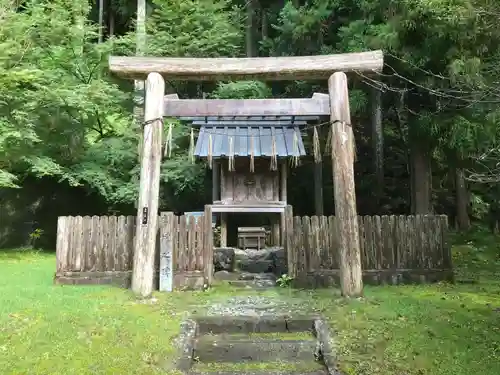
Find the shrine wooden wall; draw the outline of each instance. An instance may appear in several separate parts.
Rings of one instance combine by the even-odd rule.
[[[232,203],[236,204],[240,203],[263,202],[274,202],[279,201],[280,192],[279,175],[278,170],[270,170],[270,160],[266,160],[259,158],[255,159],[254,172],[250,171],[250,158],[235,158],[234,171],[228,171],[228,160],[223,160],[221,164],[221,201],[224,203]]]

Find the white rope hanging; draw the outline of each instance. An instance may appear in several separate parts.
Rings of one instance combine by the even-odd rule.
[[[273,130],[272,138],[271,153],[270,170],[272,171],[276,171],[278,167],[277,159],[277,155],[276,138]]]
[[[350,128],[349,130],[350,125],[345,122],[340,122],[340,132],[338,132],[338,136],[340,139],[340,143],[343,147],[349,139],[349,134]],[[330,126],[325,149],[325,154],[333,154],[333,150],[334,144],[333,135],[334,133],[333,128],[337,122],[332,122]],[[357,152],[355,139],[353,135],[351,137],[351,145],[350,145],[353,149],[353,160],[356,161],[357,159]]]
[[[325,155],[328,155],[332,153],[332,145],[333,129],[334,123],[331,123],[328,129],[327,142],[326,140],[325,151]]]
[[[293,136],[293,155],[291,159],[291,164],[293,167],[297,167],[299,164],[299,151],[298,140],[298,136],[295,130],[294,129]]]
[[[170,158],[171,156],[173,144],[173,125],[170,121],[168,125],[167,135],[165,141],[164,153],[164,157],[168,157]]]
[[[228,165],[228,171],[233,172],[235,169],[234,149],[233,137],[229,137],[228,142],[229,140],[229,146]]]
[[[212,134],[209,134],[208,143],[207,160],[209,168],[212,169],[213,165],[213,145]]]
[[[191,128],[190,136],[189,153],[189,157],[192,164],[196,163],[195,162],[195,157],[194,153],[195,149],[194,136],[194,131],[192,127]]]
[[[252,135],[250,138],[250,171],[252,174],[255,170],[254,155],[254,139]]]
[[[313,155],[315,163],[320,163],[322,159],[321,156],[320,142],[318,132],[316,127],[314,127],[313,130]]]

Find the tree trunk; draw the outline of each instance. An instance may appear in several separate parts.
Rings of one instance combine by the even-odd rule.
[[[99,13],[99,21],[98,42],[99,44],[103,42],[104,22],[104,1],[106,0],[100,0],[98,1]]]
[[[323,162],[322,160],[319,162],[314,162],[313,170],[314,176],[314,190],[315,212],[315,216],[322,216],[324,213],[323,183]],[[321,151],[321,140],[323,137],[322,126],[317,127],[318,136],[320,144],[320,153]]]
[[[411,141],[409,136],[408,115],[406,104],[406,90],[400,92],[396,109],[398,127],[397,129],[400,136],[401,141],[405,147],[406,165],[407,171],[409,178],[409,192],[405,199],[408,202],[410,202],[410,211],[414,213],[413,204],[413,180],[412,161],[410,147]]]
[[[83,55],[84,50],[85,36],[85,25],[88,9],[86,8],[87,4],[84,2],[80,2],[76,8],[75,21],[76,26],[78,30],[78,36],[81,42],[82,43],[78,46],[78,50],[74,52],[78,55]]]
[[[383,149],[382,105],[381,95],[381,91],[373,87],[372,92],[372,138],[375,175],[376,184],[374,204],[375,208],[374,213],[378,212],[381,200],[383,196],[384,188]]]
[[[145,23],[146,11],[146,0],[137,0],[136,38],[136,55],[141,56],[144,54],[146,45],[146,27]],[[134,80],[134,116],[138,130],[142,137],[142,124],[144,117],[144,81],[140,80]],[[138,152],[139,160],[141,160],[142,151],[142,138],[138,145]]]
[[[137,8],[136,31],[136,55],[141,56],[144,54],[146,46],[146,0],[137,0]]]
[[[468,191],[463,169],[459,168],[455,168],[455,172],[456,206],[456,219],[457,225],[460,230],[468,230],[470,227],[470,220],[468,210],[469,202],[468,195]]]
[[[246,53],[247,57],[251,57],[255,56],[255,51],[254,28],[254,18],[256,5],[254,0],[247,0],[247,4],[246,11],[247,15],[246,22]]]
[[[432,213],[432,185],[431,162],[431,153],[429,149],[426,145],[420,144],[414,139],[410,138],[410,151],[411,185],[412,196],[411,197],[412,213],[416,215],[423,215]]]
[[[109,27],[108,34],[109,32],[109,37],[113,37],[114,36],[115,28],[115,20],[113,11],[110,7],[109,10]]]
[[[323,207],[323,175],[322,173],[323,165],[320,161],[320,163],[314,163],[314,181],[315,197],[314,195],[315,201],[315,215],[322,216],[324,212]]]
[[[261,34],[262,40],[266,40],[268,37],[268,18],[269,16],[267,10],[263,8],[262,10],[261,21]]]

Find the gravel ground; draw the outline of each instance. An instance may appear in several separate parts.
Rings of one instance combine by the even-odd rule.
[[[236,316],[240,315],[251,316],[276,315],[286,315],[305,310],[302,302],[301,301],[285,298],[277,293],[276,296],[268,296],[250,295],[230,298],[224,301],[217,301],[212,303],[207,309],[207,315],[217,315]]]

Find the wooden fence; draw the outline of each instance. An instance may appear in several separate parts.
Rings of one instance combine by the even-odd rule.
[[[133,258],[133,244],[135,232],[135,216],[73,216],[58,217],[56,257],[56,269],[55,282],[63,284],[96,284],[107,283],[128,284],[130,280]]]
[[[362,268],[364,281],[368,283],[387,283],[396,284],[406,282],[428,282],[452,279],[451,249],[447,239],[448,227],[446,215],[422,216],[358,216]],[[293,217],[290,209],[286,212],[286,242],[289,274],[296,279],[296,283],[301,286],[326,286],[338,283],[339,273],[339,250],[336,219],[334,216]]]
[[[58,218],[55,282],[59,284],[114,284],[126,287],[130,285],[132,270],[136,220],[136,216],[66,216]],[[211,230],[209,236],[203,235],[206,225],[211,229],[211,215],[209,224],[203,215],[194,220],[189,219],[185,216],[176,216],[171,213],[162,213],[159,222],[159,233],[157,245],[156,268],[156,285],[162,287],[162,282],[173,280],[172,288],[203,287],[204,283],[210,283],[213,258],[213,246],[207,246],[208,241],[212,240]],[[162,290],[171,289],[166,283]]]

